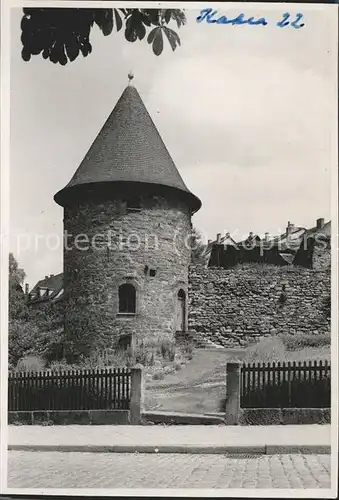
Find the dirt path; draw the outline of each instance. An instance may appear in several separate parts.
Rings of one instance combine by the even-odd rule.
[[[220,411],[220,403],[225,394],[225,370],[227,360],[243,357],[244,350],[207,350],[200,349],[195,351],[193,359],[178,372],[166,376],[164,380],[160,381],[152,381],[146,384],[146,393],[145,402],[146,410],[156,410],[171,411],[189,413],[211,413]]]

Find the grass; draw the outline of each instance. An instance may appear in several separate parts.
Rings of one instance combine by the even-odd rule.
[[[278,336],[269,338],[265,338],[247,348],[244,354],[243,361],[247,363],[258,362],[285,362],[319,360],[330,360],[330,337],[322,335],[302,336],[303,335]],[[307,337],[312,337],[309,341]],[[318,337],[318,343],[316,340]]]

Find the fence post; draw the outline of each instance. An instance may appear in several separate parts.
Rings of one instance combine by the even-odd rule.
[[[137,425],[141,424],[141,419],[143,407],[143,375],[142,368],[135,367],[131,369],[131,390],[130,413],[130,423],[133,425]]]
[[[226,408],[225,421],[227,425],[238,425],[240,418],[240,399],[241,377],[241,362],[230,362],[226,364]]]

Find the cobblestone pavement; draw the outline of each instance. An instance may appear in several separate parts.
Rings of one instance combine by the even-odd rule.
[[[209,488],[330,488],[330,455],[305,455],[297,454],[283,455],[243,456],[164,454],[121,454],[115,453],[25,452],[13,451],[8,453],[9,460],[8,469],[8,488]]]

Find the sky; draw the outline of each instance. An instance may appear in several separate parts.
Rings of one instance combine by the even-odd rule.
[[[20,23],[22,10],[13,8],[11,22],[10,231],[10,248],[25,271],[30,288],[47,275],[62,272],[62,231],[63,210],[53,200],[54,194],[68,183],[128,83],[128,71],[134,72],[134,83],[140,94],[188,188],[202,200],[202,208],[193,218],[193,223],[206,239],[215,239],[217,233],[230,232],[237,240],[247,236],[249,232],[278,234],[284,231],[288,221],[303,227],[313,227],[317,218],[331,219],[330,202],[331,169],[337,167],[336,157],[337,81],[336,12],[328,6],[302,6],[305,26],[301,29],[279,28],[275,24],[286,10],[286,6],[273,5],[257,8],[247,5],[234,8],[223,5],[217,10],[220,14],[234,17],[242,11],[248,16],[266,17],[268,26],[237,26],[197,23],[198,10],[186,10],[187,24],[179,30],[182,44],[174,53],[166,42],[162,56],[156,58],[146,41],[131,43],[124,40],[121,32],[105,38],[97,28],[92,33],[93,53],[86,58],[81,57],[63,67],[34,55],[29,63],[21,60]],[[299,12],[290,4],[289,12]]]

